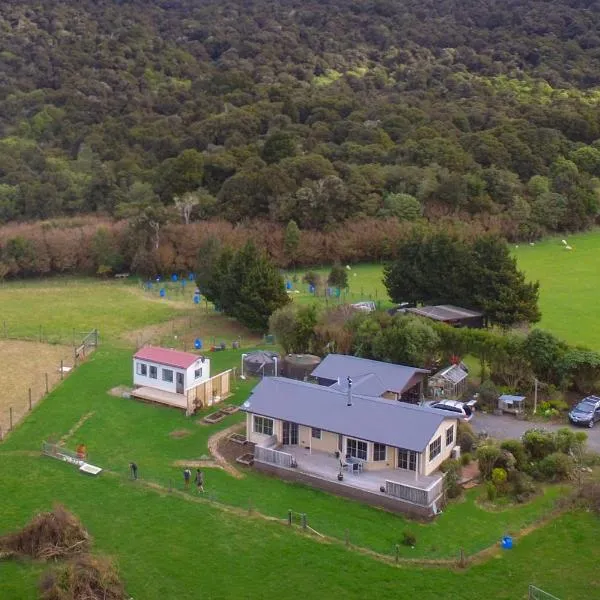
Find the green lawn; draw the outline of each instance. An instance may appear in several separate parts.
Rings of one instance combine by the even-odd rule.
[[[512,248],[519,266],[530,279],[540,281],[540,304],[542,319],[538,326],[551,332],[570,343],[584,345],[600,351],[600,321],[597,317],[597,299],[600,292],[600,229],[589,232],[565,237],[572,250],[566,250],[561,237],[548,239],[533,245],[521,244]],[[383,266],[379,264],[352,265],[349,274],[349,293],[341,301],[354,302],[365,300],[374,300],[384,307],[391,304],[382,281]],[[300,293],[292,293],[292,297],[303,303],[314,301],[314,297],[308,292],[308,286],[301,281],[304,271],[286,273],[286,277]],[[339,299],[317,298],[318,303],[338,303]],[[330,271],[324,267],[315,271],[325,275]],[[298,277],[298,282],[293,282],[294,273]]]
[[[562,237],[545,240],[532,246],[521,245],[513,250],[520,267],[531,280],[540,280],[540,304],[542,319],[539,326],[574,344],[582,344],[600,351],[600,319],[598,319],[598,297],[600,293],[600,230],[592,232],[564,237],[573,250],[566,250],[561,241]]]
[[[215,432],[243,419],[243,414],[239,413],[214,426],[201,425],[172,409],[107,395],[106,391],[115,386],[130,383],[130,351],[111,348],[101,348],[40,405],[3,445],[1,451],[39,450],[41,440],[58,439],[85,415],[92,413],[70,441],[71,449],[82,441],[87,445],[90,461],[127,478],[129,461],[138,463],[141,477],[167,488],[172,484],[182,489],[182,468],[174,465],[174,461],[198,459],[208,454],[207,439]],[[461,546],[469,555],[491,545],[507,532],[515,533],[550,510],[562,489],[552,486],[530,504],[492,513],[477,506],[475,489],[468,493],[465,500],[452,505],[432,524],[422,525],[393,514],[303,486],[291,484],[250,471],[244,479],[238,481],[220,469],[206,469],[207,496],[220,503],[245,508],[251,507],[265,514],[284,519],[289,509],[307,514],[311,527],[324,534],[344,540],[347,529],[353,543],[387,554],[393,554],[395,545],[401,542],[404,531],[410,530],[418,536],[415,550],[402,546],[401,554],[408,557],[449,558],[456,556]],[[240,352],[230,351],[211,354],[213,372],[240,362]],[[233,402],[241,403],[248,395],[255,381],[238,382]],[[190,435],[180,438],[171,437],[171,432],[188,430]],[[457,521],[465,525],[457,529]]]
[[[104,340],[114,340],[120,337],[124,332],[163,322],[171,318],[191,313],[194,309],[191,297],[188,310],[178,296],[178,301],[161,300],[151,293],[144,293],[139,286],[119,281],[103,281],[91,279],[57,278],[20,282],[11,282],[0,284],[0,304],[2,308],[0,320],[0,336],[4,335],[4,322],[9,337],[30,338],[38,339],[40,335],[44,341],[71,341],[73,329],[78,333],[98,328]]]

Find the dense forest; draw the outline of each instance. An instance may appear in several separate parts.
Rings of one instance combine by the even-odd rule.
[[[327,0],[315,3],[290,0],[5,0],[0,6],[0,223],[94,213],[106,216],[146,216],[146,222],[198,221],[217,217],[235,224],[254,218],[285,224],[293,219],[304,230],[329,230],[342,221],[383,218],[476,221],[513,238],[532,239],[550,231],[578,230],[592,225],[598,216],[600,163],[600,2],[581,0],[394,0]]]

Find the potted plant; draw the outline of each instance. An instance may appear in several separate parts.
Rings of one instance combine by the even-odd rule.
[[[341,470],[338,473],[337,477],[338,481],[343,481],[343,474]]]

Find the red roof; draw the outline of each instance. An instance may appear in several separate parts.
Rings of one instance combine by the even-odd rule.
[[[188,368],[198,360],[200,356],[191,353],[164,348],[148,346],[139,350],[134,356],[134,358],[148,361],[184,369]]]

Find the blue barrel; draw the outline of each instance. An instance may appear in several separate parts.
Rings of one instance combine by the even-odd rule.
[[[287,290],[291,290],[292,289],[292,285],[291,281],[286,281],[286,288]]]
[[[311,294],[315,293],[315,286],[313,285],[309,285],[309,291]]]
[[[199,304],[200,302],[200,296],[196,294],[195,294],[193,298],[193,302],[196,304]]]
[[[513,547],[513,540],[511,536],[504,536],[501,541],[501,545],[503,549],[512,549]]]
[[[165,297],[166,295],[166,290],[165,288],[161,288],[160,291],[160,297]]]
[[[195,277],[194,273],[189,273],[188,278],[191,282],[192,281],[196,278]]]
[[[178,280],[178,275],[176,274],[172,274],[171,279],[173,282],[177,282]]]
[[[202,340],[198,338],[196,338],[194,342],[194,345],[195,349],[202,349],[203,345]]]

